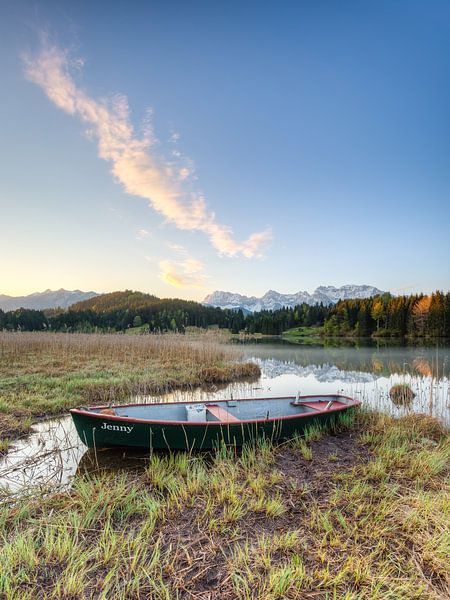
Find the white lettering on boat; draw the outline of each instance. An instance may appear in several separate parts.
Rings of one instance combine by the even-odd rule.
[[[108,423],[104,422],[103,421],[101,428],[103,430],[115,431],[122,432],[129,434],[133,430],[134,426],[116,425],[112,425]]]

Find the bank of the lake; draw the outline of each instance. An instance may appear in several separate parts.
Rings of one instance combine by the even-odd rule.
[[[300,326],[285,330],[279,337],[287,342],[301,344],[324,344],[343,343],[347,342],[355,344],[366,344],[370,343],[379,344],[406,345],[404,344],[417,345],[432,345],[449,343],[449,340],[445,338],[429,336],[402,336],[383,331],[375,332],[369,336],[358,335],[354,331],[338,332],[329,333],[323,326]]]
[[[294,343],[300,343],[304,344],[313,343],[319,343],[323,338],[323,327],[311,327],[301,326],[288,329],[281,334],[281,338],[286,341]]]

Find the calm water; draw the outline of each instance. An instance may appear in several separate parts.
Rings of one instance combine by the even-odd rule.
[[[430,347],[315,347],[278,343],[251,343],[243,345],[245,360],[253,360],[259,364],[262,374],[258,381],[251,383],[230,384],[219,389],[176,392],[161,397],[167,401],[203,401],[220,398],[261,397],[302,394],[340,393],[361,399],[366,406],[397,416],[413,412],[425,413],[438,417],[450,428],[450,346]],[[67,485],[79,469],[92,470],[99,467],[116,468],[137,468],[145,462],[145,455],[130,451],[98,451],[96,455],[84,447],[79,440],[69,417],[43,422],[34,427],[34,433],[26,439],[15,444],[0,462],[0,486],[15,492],[30,485],[42,487]],[[408,383],[416,395],[409,406],[397,406],[390,399],[389,390],[395,383]],[[146,397],[145,401],[162,401],[160,397]]]

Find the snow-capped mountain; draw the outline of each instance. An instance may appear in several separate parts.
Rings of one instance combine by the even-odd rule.
[[[39,310],[53,308],[67,308],[73,304],[81,301],[89,299],[98,295],[96,292],[91,291],[85,292],[78,290],[71,291],[62,289],[53,291],[48,289],[42,292],[38,292],[25,296],[16,296],[0,295],[0,310],[7,311],[15,310],[19,308],[23,308]]]
[[[285,307],[293,307],[299,304],[305,303],[312,305],[320,303],[327,304],[335,304],[338,300],[351,299],[360,299],[370,297],[385,293],[374,286],[364,285],[345,285],[338,288],[331,286],[319,286],[311,295],[306,291],[300,291],[294,294],[282,294],[273,290],[270,290],[260,298],[253,296],[248,297],[240,294],[221,291],[216,291],[210,294],[203,300],[203,304],[222,308],[235,309],[240,309],[251,312],[258,312],[262,310],[276,310]]]

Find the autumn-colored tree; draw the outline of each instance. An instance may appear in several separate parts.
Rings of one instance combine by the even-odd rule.
[[[376,299],[372,307],[371,314],[372,318],[376,321],[377,325],[377,331],[378,333],[380,319],[384,316],[385,310],[384,305],[381,299]]]
[[[432,298],[431,296],[424,296],[416,302],[412,310],[414,323],[417,330],[420,335],[424,334],[428,319]]]

